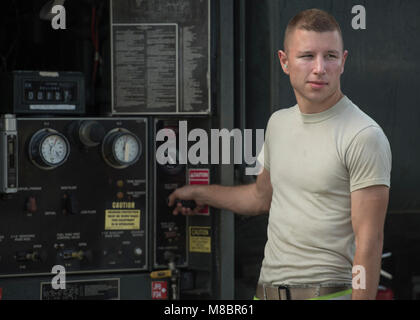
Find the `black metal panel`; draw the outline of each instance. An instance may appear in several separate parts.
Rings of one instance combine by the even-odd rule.
[[[56,298],[65,299],[89,299],[100,300],[115,299],[115,295],[118,294],[118,299],[125,300],[150,299],[151,295],[150,284],[151,282],[149,274],[124,274],[102,275],[91,275],[67,276],[66,281],[70,285],[65,287],[68,290],[56,290]],[[50,283],[55,275],[51,274],[51,276],[39,277],[0,279],[0,286],[2,289],[2,300],[37,300],[41,299],[41,286]],[[85,283],[88,285],[92,283],[95,288],[93,282],[97,282],[96,289],[103,293],[102,296],[95,293],[93,288],[72,288],[72,284],[76,283],[80,286]],[[114,283],[117,282],[119,286],[107,286],[110,282]],[[112,292],[112,295],[107,292],[108,291]],[[72,294],[68,291],[73,290]],[[44,299],[48,298],[44,296]]]
[[[109,49],[111,45],[110,14],[109,1],[66,1],[67,30],[53,30],[49,21],[40,21],[39,11],[46,1],[34,0],[32,1],[3,4],[4,35],[8,35],[2,43],[4,59],[2,67],[3,71],[24,70],[67,70],[83,72],[86,78],[86,111],[91,118],[106,114],[110,110],[111,54]],[[234,109],[233,90],[233,0],[209,0],[211,24],[203,20],[200,15],[194,15],[194,21],[198,21],[198,27],[205,36],[209,31],[209,37],[198,37],[193,41],[208,43],[209,55],[204,60],[212,59],[210,63],[199,64],[193,74],[203,80],[200,86],[211,89],[203,94],[206,103],[199,106],[195,99],[194,110],[182,110],[191,113],[204,109],[205,116],[200,120],[214,124],[212,128],[225,127],[231,129]],[[189,225],[211,232],[211,253],[199,252],[188,252],[189,269],[181,277],[194,277],[193,285],[186,286],[185,281],[181,281],[181,297],[201,297],[232,298],[233,276],[233,215],[213,210],[210,216],[189,217]],[[143,253],[148,259],[144,268],[132,268],[140,271],[132,274],[123,266],[124,262],[115,261],[120,267],[101,268],[93,265],[80,267],[77,262],[68,270],[69,280],[101,278],[96,272],[113,271],[103,277],[119,277],[115,272],[124,272],[121,278],[121,299],[150,298],[151,283],[149,273],[153,263],[152,249],[154,248],[152,232],[147,231],[142,239]],[[97,154],[96,161],[89,161],[88,165],[93,169],[84,176],[59,174],[51,187],[57,187],[65,178],[89,180],[77,190],[85,190],[83,197],[90,198],[99,206],[116,195],[116,185],[109,187],[108,174]],[[49,273],[50,265],[43,265],[38,272],[29,261],[26,271],[18,272],[18,277],[0,278],[4,298],[33,298],[39,296],[39,280],[50,281]],[[3,208],[17,204],[13,210],[20,211],[16,219],[30,218],[25,212],[26,203],[21,202],[24,191],[20,191],[0,204]],[[230,185],[233,179],[233,165],[224,165],[211,170],[211,183],[219,183],[222,176]],[[95,238],[95,231],[104,224],[102,220],[93,224],[83,223],[76,214],[70,226],[89,229],[89,237]],[[177,1],[155,1],[164,5],[172,3],[190,4],[196,8],[204,5],[207,1],[189,0]],[[95,70],[94,40],[91,33],[98,32],[100,62]],[[73,153],[77,168],[86,167],[86,155],[81,152]],[[14,275],[13,265],[4,259],[4,251],[1,258],[3,274]],[[47,191],[42,198],[44,205],[50,197],[59,207],[63,202],[56,202],[56,192]],[[57,225],[43,226],[47,238],[54,238]],[[84,188],[93,184],[107,190],[107,194],[94,193]],[[152,227],[153,219],[148,217],[148,211],[145,207],[142,211],[142,217],[147,218],[141,225],[148,224]],[[163,194],[155,194],[147,192],[147,202],[151,204],[155,198],[163,198]],[[94,256],[99,265],[111,264],[114,260],[105,258],[99,262],[99,256]],[[154,154],[149,154],[147,165],[153,170]],[[32,171],[27,169],[21,174],[31,180]],[[149,146],[153,144],[152,138],[153,128],[149,127]],[[15,219],[9,211],[4,218],[6,222]],[[146,179],[147,189],[152,190],[152,179]],[[53,216],[62,221],[58,227],[64,227],[65,223],[57,213]],[[193,92],[191,82],[185,81],[184,86]],[[53,245],[55,239],[49,239],[43,247]],[[132,3],[152,3],[153,1],[124,1]],[[181,32],[178,36],[186,38],[190,33]],[[215,115],[211,117],[206,113],[214,108]],[[202,79],[202,70],[207,70],[208,74]],[[41,228],[41,222],[29,227]],[[78,202],[80,207],[84,206],[84,198]],[[20,277],[29,273],[35,276]],[[10,247],[6,253],[15,252]],[[181,103],[189,97],[181,97]],[[3,247],[6,241],[0,237]],[[116,238],[108,242],[119,242]],[[54,173],[65,171],[57,169]],[[77,243],[76,239],[67,241]],[[2,229],[9,228],[7,223]],[[184,11],[182,17],[188,17]],[[108,117],[110,122],[116,119]],[[119,255],[119,250],[112,248]],[[93,153],[90,149],[89,156]]]
[[[146,122],[144,118],[19,118],[18,123],[19,145],[19,191],[0,201],[0,209],[2,213],[2,222],[0,226],[0,276],[20,276],[49,274],[53,265],[63,265],[68,273],[85,273],[112,271],[148,271],[149,265],[147,260],[148,250],[147,238],[148,234],[147,176],[148,172]],[[90,147],[83,146],[78,137],[79,127],[83,122],[93,121],[106,132],[113,132],[117,128],[124,128],[135,134],[141,139],[142,155],[138,161],[126,168],[115,168],[102,157],[101,144]],[[47,129],[61,134],[69,141],[68,148],[69,154],[66,162],[56,168],[42,169],[32,154],[33,150],[30,146],[36,134]],[[58,149],[50,153],[60,153]],[[55,146],[50,144],[50,151]]]

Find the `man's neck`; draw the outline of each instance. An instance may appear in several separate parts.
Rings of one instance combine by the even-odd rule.
[[[323,112],[332,107],[340,101],[344,95],[343,94],[340,90],[323,101],[319,102],[317,102],[311,101],[301,96],[296,95],[298,105],[301,113],[306,114],[311,114]]]

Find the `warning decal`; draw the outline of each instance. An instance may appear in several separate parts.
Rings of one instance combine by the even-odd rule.
[[[105,230],[140,230],[140,210],[105,210]]]
[[[192,252],[207,253],[211,253],[211,231],[210,227],[194,227],[190,226],[189,229],[189,251]]]
[[[168,294],[167,281],[152,281],[152,299],[166,299],[168,298]]]
[[[195,184],[204,185],[209,185],[210,181],[210,174],[209,169],[190,169],[189,172],[189,184],[192,185],[197,185]],[[206,205],[202,210],[197,213],[197,215],[208,215],[210,214],[208,205],[207,207]]]

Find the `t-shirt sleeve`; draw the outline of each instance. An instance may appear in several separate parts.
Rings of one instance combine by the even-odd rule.
[[[263,145],[257,158],[258,165],[260,169],[259,170],[258,174],[260,174],[263,170],[261,169],[265,168],[265,154],[264,156],[265,150],[265,141]]]
[[[265,140],[261,150],[257,158],[257,161],[268,171],[270,171],[270,161],[269,152],[270,146],[269,148],[270,132],[270,127],[271,121],[273,116],[271,116],[268,122],[265,134]],[[261,167],[261,171],[262,173],[262,169]]]
[[[390,180],[392,160],[392,156],[390,146],[387,138],[381,128],[376,126],[370,126],[363,129],[354,137],[347,150],[345,159],[350,178],[350,192],[373,185],[385,185],[390,187]]]

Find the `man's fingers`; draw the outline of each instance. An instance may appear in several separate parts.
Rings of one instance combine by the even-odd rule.
[[[185,215],[186,215],[187,210],[188,209],[184,207],[180,207],[182,208],[180,209],[182,214]]]
[[[198,206],[193,210],[194,214],[198,214],[203,208],[202,206]]]
[[[195,214],[194,213],[190,208],[187,208],[183,207],[183,215],[187,216],[191,216]]]
[[[198,213],[202,208],[202,206],[198,206],[197,203],[196,204],[194,200],[185,200],[185,198],[188,199],[188,196],[182,193],[182,195],[178,194],[177,189],[176,189],[168,196],[167,201],[168,207],[169,207],[173,208],[172,213],[174,215],[178,215],[180,212],[182,215],[189,216],[194,215]],[[184,200],[179,200],[182,199]]]
[[[192,216],[198,214],[203,208],[203,206],[198,206],[193,209],[192,209],[188,207],[183,207],[181,203],[178,202],[176,205],[174,210],[172,211],[173,215],[177,215],[180,213],[185,216]]]
[[[174,208],[172,212],[174,216],[175,215],[178,215],[181,211],[182,205],[181,207],[180,203],[176,203]]]
[[[173,192],[169,195],[168,200],[168,206],[171,207],[174,205],[175,199],[175,195],[174,193],[176,192]]]

